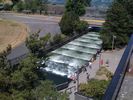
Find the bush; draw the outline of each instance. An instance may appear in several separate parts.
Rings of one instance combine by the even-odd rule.
[[[72,11],[70,12],[65,12],[59,24],[60,26],[60,27],[62,34],[68,35],[71,36],[69,35],[74,35],[75,24],[78,20],[79,22],[79,16],[73,12]]]
[[[52,39],[50,44],[52,45],[62,43],[64,41],[65,37],[64,35],[60,34],[55,34]]]
[[[29,38],[26,39],[26,45],[28,48],[29,50],[30,48],[31,53],[35,54],[37,57],[42,57],[46,56],[46,52],[45,51],[49,48],[55,45],[55,44],[59,44],[59,43],[63,42],[66,37],[65,36],[61,34],[57,34],[52,37],[50,33],[48,33],[44,36],[43,37],[39,37],[40,29],[39,31],[35,33],[30,35]]]
[[[104,94],[109,83],[109,81],[101,80],[97,80],[93,79],[89,81],[88,84],[81,84],[80,87],[80,92],[84,94],[83,95],[90,97],[93,97],[95,99],[101,100],[103,95]]]
[[[18,11],[16,12],[20,12],[24,10],[25,6],[25,4],[21,1],[17,3],[13,8],[13,10]]]
[[[75,31],[78,33],[84,32],[88,27],[88,23],[85,21],[77,21],[75,24],[76,28],[75,26]]]
[[[12,9],[12,5],[7,3],[4,5],[4,10],[11,10]]]

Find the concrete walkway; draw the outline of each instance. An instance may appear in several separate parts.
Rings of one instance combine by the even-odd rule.
[[[120,50],[108,51],[101,53],[101,59],[103,59],[103,64],[105,64],[108,59],[109,65],[109,67],[106,67],[113,73],[114,73],[118,65],[124,51],[124,49],[122,49]],[[87,74],[85,73],[88,73],[90,76],[90,78],[94,78],[96,74],[97,70],[98,72],[99,66],[100,54],[99,56],[98,54],[96,59],[92,64],[92,68],[87,67],[87,72],[83,72],[80,73],[79,78],[79,83],[87,83]],[[74,94],[77,90],[77,81],[76,83],[72,82],[69,84],[69,86],[67,90],[66,90],[69,94],[69,96],[70,100],[75,100],[74,95]],[[74,88],[71,88],[72,87]],[[70,88],[72,89],[69,89]]]

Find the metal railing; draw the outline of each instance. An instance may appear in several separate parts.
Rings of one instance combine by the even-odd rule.
[[[116,100],[117,97],[120,90],[121,86],[123,82],[123,80],[125,76],[125,74],[127,71],[130,59],[133,52],[133,35],[132,35],[130,40],[125,50],[123,55],[117,68],[111,82],[108,87],[103,97],[103,100]]]

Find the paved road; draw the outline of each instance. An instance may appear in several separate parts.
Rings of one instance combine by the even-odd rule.
[[[17,21],[25,24],[29,27],[30,31],[29,33],[33,33],[39,31],[37,30],[41,29],[41,32],[39,34],[40,36],[44,36],[47,33],[51,33],[53,34],[60,33],[60,28],[58,24],[58,23],[61,18],[62,17],[54,16],[48,16],[32,15],[19,14],[9,13],[0,13],[0,18],[5,19]],[[11,54],[7,57],[10,59],[12,59],[20,56],[26,53],[28,53],[28,49],[26,48],[25,43],[23,43],[21,44],[12,50]],[[83,20],[85,20],[89,23],[91,24],[102,25],[102,22],[103,24],[104,20],[95,20],[89,19],[85,17],[80,18]]]
[[[38,34],[41,36],[44,36],[44,34],[48,33],[57,34],[55,33],[60,33],[60,28],[58,24],[59,23],[55,21],[51,21],[51,17],[48,17],[44,19],[42,18],[33,17],[29,17],[24,15],[22,16],[23,15],[10,14],[6,14],[2,13],[1,15],[0,13],[0,18],[5,19],[12,20],[24,23],[25,24],[30,28],[30,32],[29,33],[37,32],[40,28],[41,30],[42,31]],[[7,57],[10,59],[12,59],[20,56],[26,53],[28,53],[28,49],[26,48],[25,43],[23,43],[21,44],[12,50],[11,54]]]

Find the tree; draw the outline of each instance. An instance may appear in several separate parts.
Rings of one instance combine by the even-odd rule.
[[[75,26],[76,24],[75,30],[77,33],[81,33],[85,31],[86,31],[86,30],[88,27],[89,26],[87,22],[85,21],[80,21],[76,22]]]
[[[30,51],[32,53],[38,57],[40,58],[43,57],[45,58],[46,55],[45,50],[50,47],[51,38],[51,34],[49,33],[48,33],[44,36],[40,38],[39,35],[40,31],[39,31],[35,33],[30,35],[30,37],[26,39],[26,45]]]
[[[38,0],[38,8],[41,15],[43,10],[44,10],[46,14],[47,12],[47,6],[48,0]]]
[[[64,15],[63,15],[61,20],[59,24],[60,26],[60,28],[62,32],[62,34],[69,35],[69,36],[74,34],[75,28],[75,23],[79,21],[79,17],[75,12],[71,11],[69,12],[65,12]]]
[[[20,1],[12,8],[15,10],[19,12],[23,11],[25,7],[25,6],[24,2]]]
[[[79,16],[83,15],[84,13],[85,15],[85,8],[87,5],[87,1],[89,0],[67,0],[66,6],[65,7],[65,11],[64,15],[63,15],[61,20],[59,24],[60,26],[61,32],[66,35],[73,35],[77,32],[82,32],[80,31],[84,30],[84,28],[88,26],[85,22],[80,21],[82,22],[80,22]],[[87,26],[85,26],[86,24]]]
[[[66,11],[66,12],[70,12],[73,11],[78,15],[80,16],[85,14],[85,8],[88,3],[87,4],[87,0],[67,0],[66,7],[65,5]]]
[[[57,97],[58,93],[55,88],[52,82],[48,81],[44,80],[46,79],[41,77],[40,74],[44,77],[45,73],[41,70],[40,69],[41,65],[40,67],[37,62],[38,61],[40,60],[38,59],[34,56],[30,55],[30,56],[21,62],[20,64],[12,74],[12,80],[11,80],[13,85],[12,86],[12,96],[14,100],[44,100],[44,97],[52,98]]]
[[[133,30],[132,24],[133,24],[127,11],[124,6],[120,3],[118,2],[114,2],[110,8],[108,9],[107,14],[106,21],[103,26],[103,30],[101,32],[101,36],[103,40],[103,48],[105,49],[109,49],[111,48],[113,35],[114,35],[118,38],[115,41],[115,46],[118,47],[125,46],[123,45],[127,44],[128,39]]]
[[[10,74],[12,70],[12,68],[9,63],[6,56],[10,53],[11,49],[11,45],[9,45],[6,50],[0,53],[0,100],[10,100],[10,93],[9,88],[11,84],[11,81]]]
[[[54,98],[60,98],[63,96],[58,93],[54,86],[52,82],[48,81],[45,80],[45,73],[41,70],[40,69],[41,66],[37,63],[39,60],[39,59],[32,55],[30,55],[25,59],[17,66],[14,67],[10,65],[6,59],[6,57],[7,53],[4,53],[0,54],[0,100],[44,100],[44,98],[51,98],[57,100]],[[64,100],[66,100],[65,98]]]
[[[91,6],[91,1],[93,0],[84,0],[86,1],[86,5],[89,6]]]
[[[11,0],[13,4],[13,6],[19,2],[20,1],[22,0]]]

